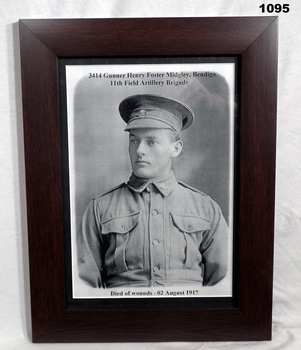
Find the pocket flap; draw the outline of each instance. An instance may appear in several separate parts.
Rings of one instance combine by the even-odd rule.
[[[188,233],[193,233],[195,232],[208,230],[211,228],[208,220],[205,219],[201,217],[195,216],[183,215],[171,214],[173,221],[175,225],[180,231]]]
[[[140,211],[135,213],[117,217],[114,217],[106,220],[101,223],[102,230],[102,234],[107,234],[115,232],[115,233],[124,234],[128,232],[134,228],[137,224],[139,220],[140,215]]]

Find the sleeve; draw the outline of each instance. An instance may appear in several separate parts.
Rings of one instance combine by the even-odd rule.
[[[102,248],[101,235],[101,231],[99,223],[99,209],[96,201],[92,199],[85,211],[77,237],[77,252],[79,276],[93,287],[98,288],[104,287],[101,276],[102,266],[102,259],[101,254]]]
[[[205,286],[212,286],[216,284],[220,281],[225,277],[227,272],[228,256],[228,249],[229,229],[227,224],[222,214],[220,207],[212,200],[209,205],[209,209],[211,217],[211,229],[204,233],[203,240],[200,249],[202,256],[202,262],[204,266],[204,282],[203,282]]]

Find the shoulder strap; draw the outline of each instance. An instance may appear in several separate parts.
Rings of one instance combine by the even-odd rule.
[[[202,192],[199,190],[193,187],[188,185],[185,183],[181,181],[178,181],[178,183],[182,186],[191,190],[194,192],[201,194],[203,196],[208,196],[203,192]]]
[[[126,183],[122,183],[118,185],[112,188],[111,188],[103,193],[99,196],[95,197],[98,198],[103,197],[103,196],[112,192],[124,186],[125,184]]]

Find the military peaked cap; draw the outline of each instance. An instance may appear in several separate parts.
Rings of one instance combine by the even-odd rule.
[[[140,94],[138,95],[130,96],[122,101],[119,106],[119,111],[122,119],[128,124],[124,131],[140,128],[170,128],[178,132],[187,128],[194,122],[194,115],[192,110],[188,106],[183,103],[170,98],[151,94]]]

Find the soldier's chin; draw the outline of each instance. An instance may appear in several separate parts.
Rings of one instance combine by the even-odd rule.
[[[142,169],[138,169],[137,171],[136,169],[133,171],[135,175],[136,176],[140,178],[147,179],[151,179],[152,177],[148,172]]]

